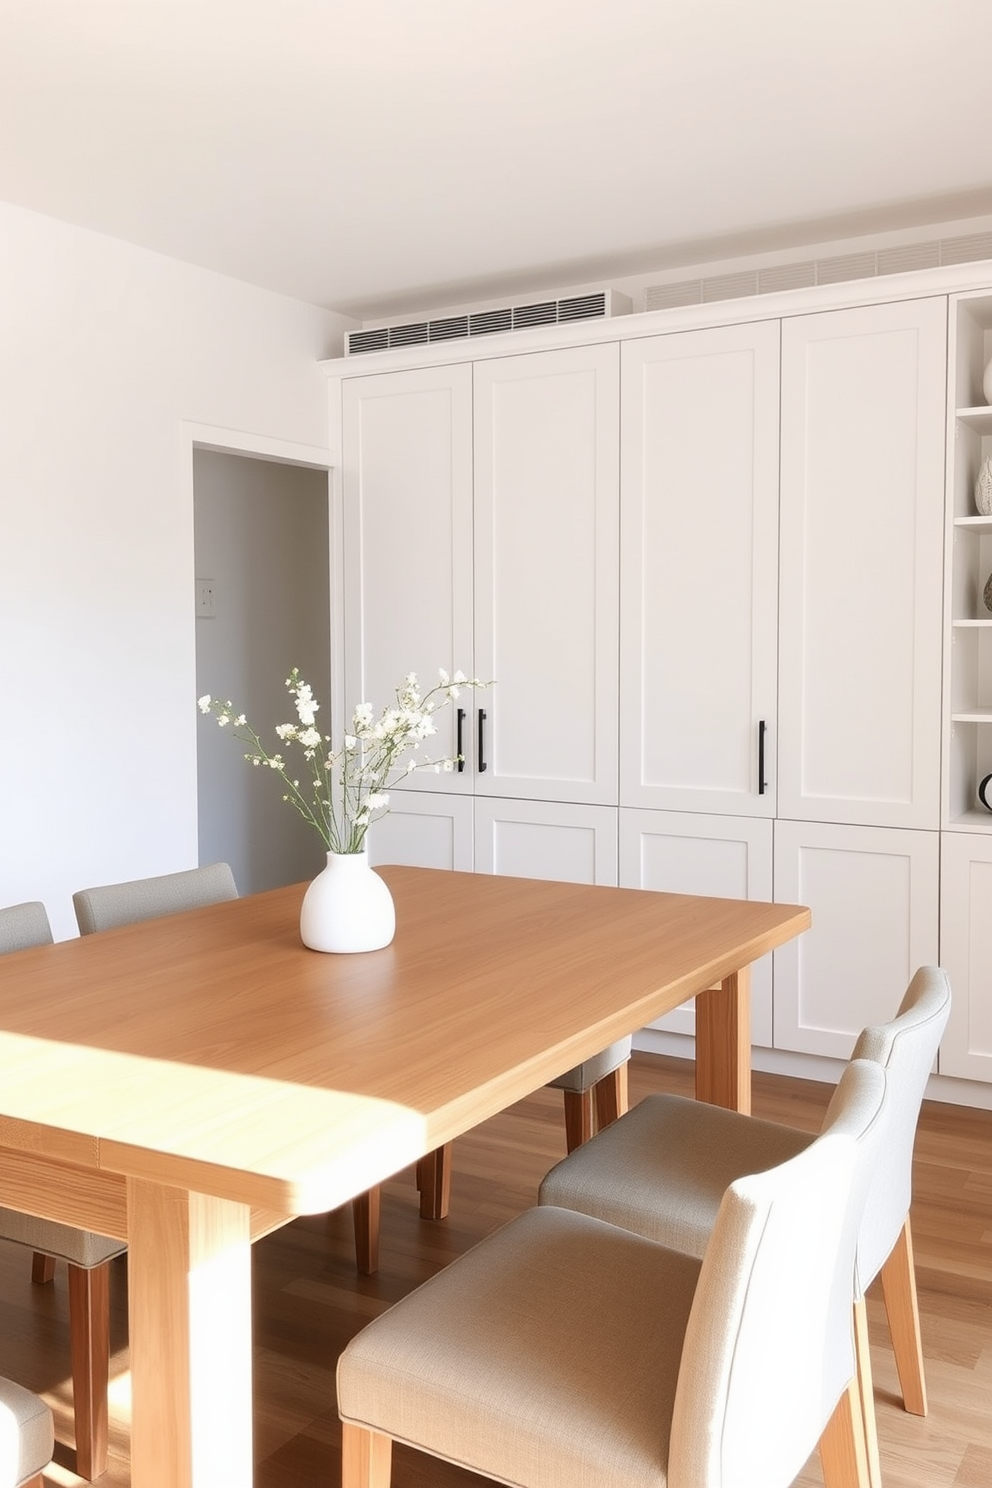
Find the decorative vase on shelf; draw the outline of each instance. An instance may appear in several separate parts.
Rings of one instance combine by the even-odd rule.
[[[992,358],[991,356],[985,368],[983,380],[983,391],[986,403],[992,405]]]
[[[301,938],[306,946],[317,951],[339,953],[365,952],[380,949],[392,941],[395,930],[395,909],[388,886],[369,865],[367,850],[355,853],[343,854],[328,851],[326,866],[307,888],[301,909],[300,928]]]
[[[977,795],[980,805],[988,811],[992,812],[992,775],[986,774],[977,786]]]
[[[982,462],[975,487],[974,496],[976,508],[980,516],[992,516],[992,457],[986,457]]]

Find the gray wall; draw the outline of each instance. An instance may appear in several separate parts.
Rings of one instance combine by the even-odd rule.
[[[194,457],[195,575],[215,581],[216,617],[196,619],[197,697],[205,693],[231,700],[259,733],[271,754],[279,746],[273,730],[277,723],[296,721],[295,709],[284,684],[291,668],[297,665],[322,705],[317,721],[329,732],[330,620],[328,565],[328,482],[326,472],[198,449]],[[279,775],[252,767],[243,760],[244,747],[211,717],[199,717],[197,741],[199,862],[228,861],[242,895],[311,878],[324,865],[324,849],[318,837],[283,799]],[[302,779],[303,756],[291,745],[286,758],[297,755]]]

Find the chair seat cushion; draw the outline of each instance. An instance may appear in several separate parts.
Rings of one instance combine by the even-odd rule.
[[[553,1088],[582,1093],[590,1089],[601,1079],[611,1073],[630,1058],[632,1045],[630,1036],[617,1041],[601,1052],[584,1061],[548,1083]]]
[[[77,1229],[69,1225],[24,1214],[4,1207],[0,1207],[0,1238],[15,1242],[90,1270],[126,1250],[126,1242]]]
[[[368,1427],[507,1484],[526,1483],[534,1488],[664,1488],[671,1418],[684,1335],[699,1273],[699,1262],[584,1216],[547,1207],[526,1212],[467,1253],[365,1328],[344,1350],[338,1365],[338,1401],[342,1420]]]
[[[54,1449],[53,1418],[49,1407],[34,1393],[7,1379],[0,1377],[0,1488],[13,1488],[37,1475],[51,1462]]]
[[[796,1155],[812,1142],[815,1136],[680,1096],[650,1095],[551,1170],[541,1184],[538,1203],[576,1210],[648,1237],[685,1254],[702,1258],[726,1187],[744,1174],[763,1172]]]

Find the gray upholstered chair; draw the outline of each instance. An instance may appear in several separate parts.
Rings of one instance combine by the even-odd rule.
[[[54,1445],[53,1421],[50,1409],[38,1396],[8,1379],[0,1378],[0,1488],[44,1488],[42,1471],[51,1462]]]
[[[109,1371],[109,1262],[126,1248],[121,1241],[0,1206],[0,1237],[34,1250],[32,1281],[44,1283],[53,1279],[56,1257],[67,1262],[77,1473],[88,1480],[100,1476],[107,1466],[107,1390]],[[0,909],[0,955],[52,943],[52,934],[44,905],[36,901]]]
[[[826,1488],[864,1488],[867,1478],[850,1314],[858,1230],[883,1131],[887,1074],[869,1060],[850,1064],[836,1092],[828,1130],[798,1155],[770,1171],[737,1179],[724,1194],[702,1261],[578,1212],[537,1206],[499,1230],[363,1329],[344,1349],[338,1364],[338,1405],[343,1424],[343,1488],[388,1488],[393,1439],[492,1478],[526,1488],[663,1488],[788,1488],[819,1442]]]
[[[225,862],[164,875],[80,890],[73,895],[73,903],[80,934],[85,935],[238,898],[238,892],[231,869]]]
[[[674,1096],[657,1095],[646,1098],[614,1125],[553,1168],[540,1187],[539,1203],[577,1210],[630,1229],[689,1255],[702,1256],[726,1186],[737,1176],[779,1164],[814,1141],[810,1134]],[[864,1293],[880,1273],[905,1408],[923,1416],[927,1407],[910,1223],[913,1143],[924,1090],[949,1013],[951,995],[947,975],[939,968],[921,968],[914,976],[893,1022],[862,1031],[851,1058],[874,1060],[888,1071],[892,1112],[885,1159],[868,1200],[858,1244],[858,1275],[854,1319],[872,1488],[877,1488],[881,1480],[874,1416]]]

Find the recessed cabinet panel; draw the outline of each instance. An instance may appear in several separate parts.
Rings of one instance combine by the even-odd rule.
[[[779,330],[778,321],[635,340],[623,345],[622,480],[622,803],[773,817],[775,786]]]
[[[476,870],[509,876],[608,885],[617,884],[617,813],[615,808],[483,798],[478,797],[475,804]]]
[[[783,329],[779,743],[779,815],[798,819],[937,828],[939,821],[939,775],[946,305],[942,298],[830,312],[785,321]]]
[[[939,1069],[942,1074],[987,1081],[992,1080],[992,839],[974,834],[943,833],[941,848],[941,929],[940,960],[950,979],[953,999],[949,1021],[939,1055]]]
[[[473,804],[471,798],[423,791],[416,792],[405,790],[392,792],[389,812],[373,824],[368,833],[369,859],[373,867],[382,864],[396,864],[473,872]]]
[[[615,344],[496,359],[475,364],[475,489],[476,673],[497,683],[484,705],[487,715],[483,746],[487,768],[475,778],[476,793],[617,803],[617,705],[619,472],[618,468],[619,350]]]
[[[771,901],[772,897],[772,823],[752,819],[620,808],[620,886],[696,895]],[[772,1043],[772,962],[769,954],[752,966],[752,1043],[767,1047]],[[694,1007],[692,1002],[657,1020],[651,1027],[686,1034],[694,1033]]]
[[[346,708],[367,700],[378,712],[393,701],[394,690],[410,670],[416,672],[424,688],[436,682],[439,668],[472,670],[472,508],[471,367],[454,366],[345,379],[343,386],[343,487],[347,631],[345,668]],[[455,753],[454,709],[439,714],[439,733],[429,744],[432,756]],[[409,789],[437,788],[434,774],[411,776]],[[470,789],[470,777],[446,776],[445,789]]]
[[[774,954],[775,999],[774,1047],[847,1059],[863,1026],[891,1019],[917,966],[937,963],[939,833],[779,821],[775,825],[775,901],[803,903],[812,910],[812,929]]]

